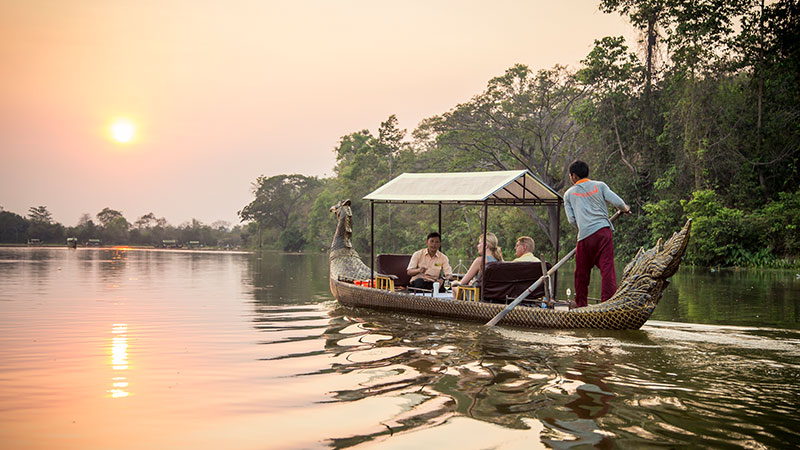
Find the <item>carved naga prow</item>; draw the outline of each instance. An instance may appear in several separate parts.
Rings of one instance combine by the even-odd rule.
[[[612,305],[619,302],[634,299],[652,311],[659,301],[663,292],[669,283],[668,279],[677,272],[688,245],[691,232],[691,219],[689,219],[681,230],[675,233],[665,242],[659,239],[654,247],[648,250],[640,248],[637,254],[625,267],[617,292],[605,304]]]
[[[351,238],[352,234],[352,218],[351,203],[349,199],[338,202],[329,210],[337,216],[337,226],[330,249],[329,257],[331,274],[331,278],[336,279],[371,279],[371,269],[361,260],[357,251],[352,248]]]

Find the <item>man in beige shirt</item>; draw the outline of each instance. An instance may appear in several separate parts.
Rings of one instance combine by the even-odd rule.
[[[541,261],[532,254],[535,248],[535,242],[531,237],[527,236],[522,236],[517,239],[515,247],[515,255],[518,257],[512,261],[515,262],[539,262]]]
[[[438,250],[441,248],[441,238],[439,233],[435,232],[430,232],[426,239],[426,248],[419,250],[413,254],[407,268],[407,274],[412,277],[410,281],[410,287],[426,289],[433,289],[433,282],[439,282],[441,291],[444,279],[449,278],[452,274],[452,269],[449,263],[448,257]]]

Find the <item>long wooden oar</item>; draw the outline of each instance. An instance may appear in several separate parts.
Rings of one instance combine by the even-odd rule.
[[[511,303],[487,323],[486,326],[491,327],[497,324],[500,320],[520,303],[542,283],[546,278],[554,273],[576,253],[577,247],[572,250],[555,265],[521,294]],[[622,212],[618,210],[609,220],[613,222]]]

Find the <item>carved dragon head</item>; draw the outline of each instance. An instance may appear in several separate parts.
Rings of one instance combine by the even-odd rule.
[[[341,248],[352,248],[351,238],[352,234],[352,211],[350,207],[351,202],[348,198],[339,202],[331,207],[330,211],[336,215],[338,220],[337,226],[331,246],[331,250],[335,250]]]
[[[626,265],[617,292],[607,303],[612,302],[616,299],[621,298],[639,297],[641,301],[655,304],[660,300],[661,294],[668,284],[667,279],[676,273],[678,269],[689,242],[691,227],[691,219],[689,219],[681,230],[675,233],[665,242],[659,239],[655,246],[648,250],[640,249],[636,256]]]

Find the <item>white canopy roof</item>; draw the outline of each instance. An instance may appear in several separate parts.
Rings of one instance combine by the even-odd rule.
[[[409,203],[480,203],[518,205],[560,204],[564,201],[559,194],[527,170],[508,171],[443,173],[405,173],[395,178],[363,198],[374,202]]]

